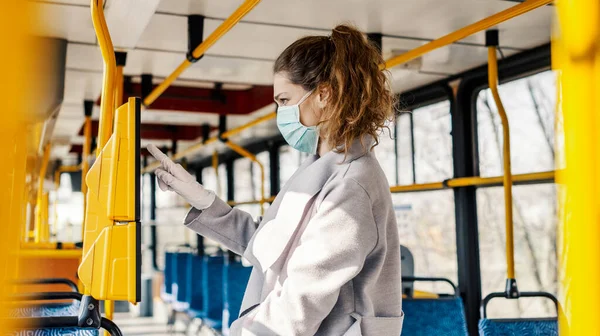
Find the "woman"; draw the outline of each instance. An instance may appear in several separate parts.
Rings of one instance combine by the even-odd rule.
[[[193,206],[183,222],[186,226],[200,234],[216,241],[250,261],[254,266],[244,298],[239,319],[231,327],[231,335],[399,335],[402,327],[400,258],[398,234],[388,183],[372,149],[377,143],[377,136],[387,120],[393,117],[393,98],[385,73],[378,67],[384,62],[377,48],[370,44],[360,32],[350,26],[342,25],[334,29],[330,37],[311,36],[300,39],[288,47],[277,59],[274,66],[274,96],[278,107],[277,124],[285,140],[295,149],[312,154],[283,187],[257,228],[249,214],[229,206],[199,184],[180,166],[175,164],[153,146],[148,149],[164,166],[156,171],[160,188],[177,192]]]

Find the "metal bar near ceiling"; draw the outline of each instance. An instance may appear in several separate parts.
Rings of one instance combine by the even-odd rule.
[[[402,54],[387,60],[384,67],[388,69],[407,62],[434,50],[446,46],[476,33],[493,27],[512,18],[526,13],[530,11],[548,4],[554,0],[528,0],[524,2],[467,26],[442,37]]]
[[[260,2],[260,0],[245,0],[235,12],[218,27],[198,46],[194,49],[190,56],[194,59],[197,59],[203,55],[206,51],[234,26]],[[144,99],[143,104],[147,106],[151,105],[191,64],[190,60],[186,59],[161,83]]]

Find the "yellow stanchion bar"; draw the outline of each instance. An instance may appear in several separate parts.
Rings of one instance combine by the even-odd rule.
[[[503,22],[520,15],[553,2],[553,0],[527,0],[520,4],[514,6],[484,19],[444,36],[405,53],[392,58],[386,61],[383,67],[388,69],[395,66],[402,64],[414,59],[434,50],[448,45],[458,41],[476,33],[489,29]]]
[[[219,176],[218,166],[219,162],[218,161],[218,152],[215,150],[212,155],[212,166],[215,174],[217,187],[216,193],[217,195],[218,196],[222,198],[223,197],[222,192],[222,187],[221,182]]]
[[[101,115],[99,120],[98,141],[97,148],[102,149],[112,134],[112,126],[114,115],[114,84],[116,73],[116,63],[113,45],[108,33],[108,29],[105,22],[103,8],[103,0],[91,0],[91,12],[94,29],[98,38],[98,42],[104,61],[103,86],[101,97]],[[95,155],[99,156],[100,150],[97,150]]]
[[[514,260],[513,216],[512,191],[511,157],[510,138],[510,131],[508,118],[501,100],[498,89],[498,75],[497,50],[497,46],[488,46],[488,79],[489,87],[496,105],[501,119],[503,132],[503,162],[504,176],[503,183],[504,189],[505,211],[506,247],[507,271],[507,279],[515,279]]]
[[[123,74],[123,66],[117,66],[116,69],[115,84],[116,82],[115,91],[115,97],[114,101],[115,105],[115,110],[122,104],[123,98],[123,83],[124,79]]]
[[[105,314],[106,318],[112,321],[114,317],[114,301],[110,300],[105,300],[104,302]],[[104,330],[104,334],[105,336],[109,336],[111,335],[108,331]]]
[[[63,258],[69,259],[80,258],[81,256],[81,250],[75,250],[77,249],[69,250],[59,250],[37,249],[33,249],[29,250],[25,249],[17,252],[13,255],[23,258],[54,258],[58,259]]]
[[[444,183],[442,182],[436,182],[432,183],[419,184],[405,185],[399,185],[390,187],[390,191],[393,193],[409,192],[422,191],[427,191],[440,190],[445,188]]]
[[[225,34],[234,26],[260,2],[260,0],[247,0],[242,3],[242,5],[233,13],[198,46],[193,50],[192,55],[193,58],[197,58],[201,56]],[[144,99],[143,104],[146,106],[150,106],[192,63],[186,59],[161,83]]]
[[[260,197],[259,202],[261,208],[260,213],[262,216],[264,213],[264,209],[265,197],[264,193],[265,185],[265,178],[264,167],[262,163],[251,153],[242,147],[228,140],[224,143],[234,151],[242,156],[247,158],[254,162],[259,166],[261,177]]]
[[[81,189],[83,196],[83,218],[81,230],[81,236],[83,239],[85,228],[85,217],[87,202],[87,193],[88,189],[86,181],[86,177],[89,170],[90,165],[89,161],[90,157],[91,146],[92,128],[92,123],[91,116],[86,116],[84,126],[84,142],[82,152],[82,161],[81,166],[82,176]]]
[[[76,243],[70,242],[63,242],[59,243],[55,242],[42,242],[38,243],[26,242],[21,242],[20,247],[21,249],[38,250],[57,250],[60,243],[60,249],[67,250],[81,249],[74,244]]]
[[[444,182],[439,182],[422,184],[404,185],[392,186],[389,190],[393,193],[427,191],[440,190],[448,188],[452,188],[472,186],[488,186],[501,185],[503,184],[504,176],[497,176],[495,177],[470,177],[450,179]],[[533,183],[538,183],[552,181],[555,179],[555,171],[549,171],[545,172],[512,175],[512,180],[514,184]]]
[[[226,139],[238,134],[243,131],[247,129],[255,126],[272,119],[276,118],[276,112],[272,112],[256,119],[248,123],[228,131],[224,132],[221,136]]]
[[[561,220],[559,226],[558,242],[559,254],[559,300],[563,309],[559,317],[560,335],[569,336],[600,335],[600,320],[598,316],[600,309],[600,235],[600,2],[596,0],[559,0],[557,4],[559,23],[559,29],[553,51],[558,53],[556,61],[560,67],[562,94],[561,108],[564,128],[564,156],[566,167],[557,179],[562,190],[560,206]]]
[[[49,215],[49,192],[44,192],[42,196],[41,203],[41,214],[40,237],[40,241],[44,242],[45,241],[49,241],[50,239]]]
[[[38,183],[37,198],[37,202],[35,210],[34,235],[35,242],[39,242],[42,241],[43,211],[42,207],[44,191],[44,179],[46,174],[50,156],[51,146],[49,143],[44,148],[44,149],[39,176]]]
[[[116,82],[114,93],[114,104],[115,104],[114,108],[115,110],[119,108],[123,100],[123,66],[119,65],[116,68],[115,84]],[[104,302],[105,312],[106,319],[113,320],[114,316],[114,301],[110,300],[105,300]],[[105,330],[104,332],[104,336],[110,336],[109,332]]]
[[[226,202],[231,206],[247,205],[256,204],[260,204],[261,202],[260,198],[255,200],[251,200],[238,202],[232,201]],[[276,196],[272,196],[261,201],[264,203],[271,203],[274,201],[275,197]]]

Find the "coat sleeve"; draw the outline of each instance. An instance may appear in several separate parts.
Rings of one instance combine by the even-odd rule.
[[[378,235],[370,199],[366,191],[353,179],[342,179],[335,185],[321,192],[326,193],[316,212],[306,227],[300,238],[300,242],[289,258],[285,271],[287,276],[280,290],[272,291],[263,302],[246,315],[237,320],[231,327],[231,335],[312,335],[316,333],[322,322],[330,313],[338,299],[341,287],[353,279],[362,269],[368,254],[373,251],[377,243]]]
[[[212,240],[216,241],[235,253],[242,255],[244,252],[252,236],[256,230],[257,224],[249,213],[232,207],[217,197],[212,205],[208,209],[200,210],[193,208],[189,211],[184,220],[184,225],[199,234]]]

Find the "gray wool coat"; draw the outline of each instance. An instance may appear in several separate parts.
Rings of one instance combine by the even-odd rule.
[[[345,159],[343,153],[330,152],[322,157],[313,156],[306,160],[286,184],[267,211],[258,228],[252,217],[246,212],[231,207],[218,198],[206,210],[191,209],[183,223],[197,233],[220,243],[232,251],[243,256],[254,265],[241,308],[241,317],[234,322],[230,330],[230,335],[294,335],[399,336],[402,328],[400,248],[397,226],[387,179],[373,153],[364,149],[359,140],[353,143]],[[364,144],[370,149],[370,140]]]

